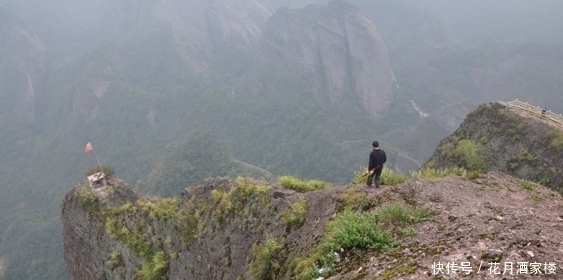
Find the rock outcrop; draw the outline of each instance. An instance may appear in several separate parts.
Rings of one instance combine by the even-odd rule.
[[[434,155],[426,164],[439,168],[462,166],[470,169],[502,171],[517,177],[534,181],[563,191],[563,179],[560,175],[563,171],[563,164],[560,159],[561,152],[563,152],[563,132],[547,124],[540,118],[524,116],[507,109],[504,105],[495,102],[483,105],[469,114],[457,130],[439,144]]]
[[[450,177],[438,180],[412,179],[402,184],[374,189],[351,185],[329,187],[308,193],[298,193],[281,187],[247,179],[232,180],[224,178],[208,179],[201,186],[183,191],[180,197],[164,199],[144,196],[135,192],[122,181],[111,179],[106,189],[92,189],[83,183],[66,195],[62,205],[64,256],[71,280],[110,279],[284,279],[314,279],[321,275],[330,279],[425,279],[442,276],[451,279],[498,279],[493,273],[505,271],[511,262],[513,271],[504,275],[505,279],[533,279],[532,263],[541,265],[542,279],[558,279],[563,258],[563,198],[553,190],[497,172],[490,172],[471,180],[461,177]],[[375,213],[387,208],[387,223],[370,220],[368,228],[381,227],[396,239],[388,250],[377,247],[358,249],[337,245],[329,255],[319,255],[318,244],[326,244],[326,237],[345,234],[346,230],[336,227],[335,219],[345,223],[342,217],[359,218],[352,213]],[[466,264],[466,271],[455,273],[435,270],[437,263]],[[520,266],[517,262],[530,263],[529,270],[517,272]],[[420,212],[432,216],[412,223]],[[361,219],[347,222],[352,228],[361,224]],[[367,233],[353,231],[352,239]]]
[[[386,115],[393,97],[391,88],[392,80],[392,73],[387,51],[382,39],[372,23],[356,9],[344,2],[334,1],[324,6],[308,6],[301,9],[281,8],[269,19],[261,37],[256,69],[260,69],[252,91],[259,94],[269,94],[275,86],[272,82],[282,76],[286,76],[294,82],[305,83],[311,90],[315,98],[331,105],[335,105],[350,99],[357,103],[373,118],[378,119]],[[287,83],[283,85],[288,92],[293,89]]]
[[[104,279],[131,279],[153,275],[170,279],[247,279],[251,270],[260,270],[252,273],[265,273],[269,275],[288,275],[289,260],[312,245],[321,234],[325,224],[335,211],[337,197],[317,196],[313,193],[301,194],[281,188],[271,188],[262,182],[241,179],[236,181],[219,178],[205,181],[202,186],[184,191],[180,197],[166,199],[146,197],[136,193],[123,182],[115,179],[109,181],[109,186],[105,189],[97,190],[83,184],[68,193],[62,205],[64,256],[71,280]],[[273,242],[282,246],[267,260],[261,260],[260,249]],[[266,267],[260,268],[260,261],[265,261]],[[145,279],[163,279],[159,278],[140,278]]]

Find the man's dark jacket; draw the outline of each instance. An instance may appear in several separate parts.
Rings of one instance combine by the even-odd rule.
[[[382,170],[383,166],[383,165],[386,161],[386,152],[380,149],[374,149],[370,154],[369,161],[368,170],[372,171],[375,167],[376,168],[376,172],[380,174]]]

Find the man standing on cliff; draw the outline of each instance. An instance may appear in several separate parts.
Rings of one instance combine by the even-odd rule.
[[[380,187],[380,181],[381,181],[380,177],[383,169],[383,165],[386,161],[386,152],[380,149],[378,141],[374,141],[372,144],[373,149],[369,157],[368,173],[369,173],[367,180],[367,186],[370,187],[375,180],[375,186],[376,188]]]

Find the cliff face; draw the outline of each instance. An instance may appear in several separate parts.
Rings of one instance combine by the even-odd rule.
[[[463,166],[473,169],[502,171],[524,179],[532,180],[563,191],[563,180],[560,175],[563,170],[563,164],[559,158],[563,149],[563,132],[547,124],[540,118],[524,116],[507,109],[499,103],[491,103],[481,106],[467,116],[465,120],[455,132],[443,140],[438,146],[435,153],[426,165],[441,167]]]
[[[103,190],[94,190],[86,185],[80,186],[68,193],[62,205],[64,256],[71,279],[81,280],[92,279],[159,279],[161,275],[167,279],[234,279],[238,277],[247,278],[251,270],[267,278],[271,275],[283,275],[288,273],[289,259],[309,247],[319,236],[324,225],[335,210],[335,203],[329,203],[319,196],[305,195],[282,189],[273,189],[259,182],[240,180],[215,179],[206,181],[201,187],[184,191],[179,198],[162,199],[145,197],[135,193],[122,182],[116,180],[110,181],[110,188]],[[260,252],[272,242],[281,246],[262,265]],[[301,202],[306,200],[304,208],[295,207]]]
[[[340,103],[349,96],[364,108],[366,113],[377,119],[386,115],[393,97],[391,89],[392,73],[386,48],[378,32],[368,19],[347,3],[335,1],[325,6],[310,6],[300,9],[281,8],[271,17],[263,31],[258,50],[257,68],[263,70],[259,74],[253,90],[257,93],[267,94],[273,89],[272,77],[292,73],[290,78],[305,80],[316,98],[332,105]]]
[[[208,74],[209,65],[201,58],[212,55],[214,50],[224,48],[228,46],[239,51],[249,52],[254,50],[263,28],[267,20],[271,15],[271,11],[255,0],[238,0],[234,1],[222,0],[205,1],[198,0],[196,1],[159,1],[153,8],[155,17],[169,24],[172,28],[179,52],[189,60],[193,70],[202,74]]]

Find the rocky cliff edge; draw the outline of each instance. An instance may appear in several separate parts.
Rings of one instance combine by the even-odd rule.
[[[71,279],[315,279],[322,277],[333,279],[530,279],[541,273],[542,279],[559,279],[563,273],[560,267],[563,263],[563,200],[558,193],[540,185],[512,177],[500,172],[489,172],[471,180],[461,177],[448,177],[436,180],[412,179],[398,185],[372,189],[359,185],[332,186],[319,190],[303,193],[248,179],[233,180],[225,178],[208,179],[201,186],[184,190],[179,197],[169,198],[146,197],[135,192],[123,182],[113,179],[105,189],[96,190],[83,183],[67,193],[62,205],[64,256]]]

